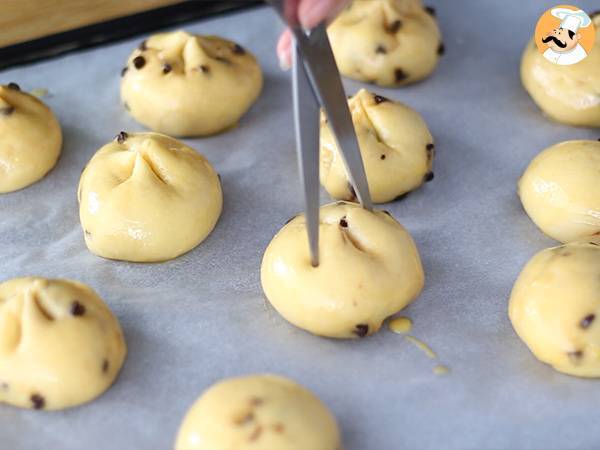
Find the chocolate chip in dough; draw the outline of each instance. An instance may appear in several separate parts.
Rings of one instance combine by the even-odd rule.
[[[400,20],[395,20],[388,25],[387,24],[386,31],[391,34],[396,34],[400,29],[402,25],[402,23]]]
[[[390,102],[388,101],[390,100],[385,97],[378,95],[374,94],[373,97],[375,101],[376,104],[384,103],[385,102]]]
[[[437,49],[437,53],[440,57],[441,56],[445,54],[445,46],[443,42],[440,42]]]
[[[80,303],[80,302],[76,300],[72,302],[70,309],[70,313],[74,316],[82,316],[85,314],[86,310],[85,306]]]
[[[15,110],[14,106],[7,106],[9,107],[0,108],[0,116],[7,116],[11,115],[14,111]]]
[[[434,173],[431,171],[430,171],[425,174],[424,179],[425,182],[429,182],[433,180],[434,178]]]
[[[172,71],[172,66],[170,64],[166,63],[164,65],[163,63],[162,70],[163,74],[167,74]]]
[[[243,47],[238,44],[235,44],[232,50],[234,54],[239,55],[243,55],[247,52],[246,51]]]
[[[203,73],[207,74],[208,73],[210,72],[210,67],[206,65],[200,65],[198,69]]]
[[[87,230],[84,230],[84,233],[87,238],[91,238],[91,232]]]
[[[580,326],[582,329],[586,329],[589,328],[595,319],[595,314],[589,314],[580,321]]]
[[[107,373],[109,368],[109,361],[106,359],[104,359],[102,363],[102,371],[103,373]]]
[[[144,67],[146,63],[146,59],[142,56],[137,56],[132,61],[135,68],[139,70],[140,69]]]
[[[249,412],[243,416],[236,418],[234,421],[235,424],[241,426],[249,423],[253,421],[254,420],[254,416],[252,412]]]
[[[252,397],[250,400],[250,402],[251,406],[256,407],[261,406],[264,402],[264,400],[258,397]]]
[[[139,48],[140,51],[146,51],[148,49],[147,44],[147,40],[145,40],[140,43]]]
[[[126,140],[128,138],[128,134],[124,131],[121,131],[116,137],[116,139],[119,144],[123,144]]]
[[[599,244],[595,242],[589,242],[590,245],[599,246],[600,246],[600,244]]]
[[[19,91],[21,90],[20,86],[17,83],[11,82],[9,83],[8,83],[7,87],[12,90]]]
[[[32,394],[30,398],[31,401],[34,409],[39,410],[44,408],[45,404],[45,400],[41,395],[37,394]]]
[[[249,442],[255,441],[259,438],[262,432],[262,428],[259,424],[254,430],[251,435],[250,435],[248,440],[251,441]]]
[[[380,159],[383,160],[387,159],[386,158],[386,156],[387,155],[384,154],[380,155]]]
[[[358,324],[353,331],[354,334],[361,338],[366,336],[367,335],[369,330],[369,326],[366,324]]]
[[[430,143],[426,145],[426,147],[427,159],[430,160],[433,158],[434,153],[434,149],[435,147],[433,143]]]
[[[583,357],[583,351],[581,350],[576,350],[578,351],[568,352],[567,354],[572,363],[575,364],[579,363],[580,361]]]
[[[345,216],[340,219],[339,224],[342,228],[346,228],[348,227],[348,223]]]
[[[128,69],[127,65],[126,67],[123,67],[121,71],[121,77],[124,77],[128,70]]]
[[[283,433],[285,429],[284,425],[280,423],[277,423],[273,425],[273,430],[277,433]]]
[[[400,68],[396,68],[394,73],[395,75],[395,81],[398,83],[403,81],[408,78],[408,76],[404,70]]]
[[[376,47],[375,52],[377,54],[387,54],[387,49],[381,44]]]
[[[436,12],[435,8],[434,8],[430,6],[425,6],[424,9],[428,14],[434,17],[436,16]]]

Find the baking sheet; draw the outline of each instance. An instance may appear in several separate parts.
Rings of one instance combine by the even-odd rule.
[[[66,411],[49,413],[26,411],[0,404],[0,449],[5,450],[63,449],[68,450],[171,449],[183,414],[202,391],[222,377],[271,371],[291,377],[317,393],[339,418],[346,449],[596,449],[600,447],[600,386],[597,381],[567,377],[536,361],[514,333],[507,317],[507,299],[517,274],[532,254],[555,243],[541,234],[523,212],[515,192],[516,181],[532,157],[542,149],[561,140],[600,137],[600,131],[559,125],[544,118],[521,88],[518,73],[520,55],[542,11],[554,5],[552,1],[490,1],[466,0],[436,3],[447,52],[435,74],[425,82],[398,90],[375,89],[378,93],[403,101],[422,113],[436,139],[435,180],[402,201],[385,206],[410,230],[421,252],[426,272],[426,287],[418,300],[403,312],[415,321],[414,334],[432,346],[452,372],[444,377],[431,373],[436,363],[399,336],[387,330],[361,341],[338,341],[315,337],[288,324],[264,301],[258,274],[263,250],[277,230],[302,207],[294,150],[289,74],[281,73],[273,50],[280,27],[272,11],[263,8],[187,25],[189,31],[218,34],[238,41],[257,55],[266,75],[263,95],[237,128],[220,136],[186,141],[208,157],[223,178],[224,212],[216,229],[199,248],[173,261],[161,264],[136,264],[104,260],[87,252],[79,224],[76,191],[80,171],[95,151],[121,130],[142,130],[120,107],[118,88],[120,70],[132,48],[144,37],[1,72],[0,82],[18,81],[24,89],[47,88],[51,94],[44,100],[54,109],[64,127],[65,145],[58,166],[42,181],[20,192],[0,196],[0,279],[32,274],[79,279],[96,289],[120,318],[129,347],[129,357],[115,386],[93,403]],[[599,5],[591,0],[577,3],[589,12]],[[350,95],[362,86],[348,80],[346,87]]]

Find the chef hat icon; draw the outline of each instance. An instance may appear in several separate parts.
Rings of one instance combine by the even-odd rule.
[[[564,29],[570,30],[575,33],[581,28],[586,28],[591,24],[591,20],[585,12],[581,10],[573,10],[565,8],[555,8],[551,10],[551,14],[561,20],[560,27]]]

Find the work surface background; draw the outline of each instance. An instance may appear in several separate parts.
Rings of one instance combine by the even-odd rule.
[[[186,255],[164,264],[135,264],[101,259],[87,251],[79,224],[76,194],[80,171],[96,150],[122,130],[142,130],[119,104],[119,73],[130,52],[144,37],[1,72],[0,83],[15,81],[24,89],[47,88],[50,94],[44,99],[58,115],[64,130],[64,151],[56,168],[42,181],[20,192],[0,196],[0,279],[33,274],[82,280],[98,291],[121,320],[130,352],[116,385],[93,403],[62,412],[25,411],[0,405],[0,447],[4,450],[155,450],[172,448],[181,418],[200,393],[220,378],[268,371],[291,377],[314,391],[333,411],[341,424],[346,450],[429,449],[597,449],[600,445],[600,387],[597,381],[568,377],[537,361],[514,333],[507,316],[507,301],[514,281],[526,261],[537,251],[556,244],[538,231],[522,209],[516,194],[516,181],[534,155],[551,144],[570,139],[598,139],[600,131],[556,125],[541,114],[519,84],[519,59],[540,14],[552,1],[461,1],[435,3],[447,51],[434,75],[418,85],[393,90],[371,87],[375,92],[404,102],[423,114],[436,140],[435,179],[402,201],[384,206],[408,228],[419,247],[426,272],[426,287],[416,302],[402,313],[414,319],[414,335],[428,343],[452,372],[438,377],[431,370],[438,363],[386,328],[365,340],[339,341],[315,337],[288,324],[264,301],[258,273],[264,248],[286,220],[302,209],[294,146],[289,74],[280,72],[274,50],[281,24],[267,7],[187,25],[187,30],[232,38],[256,54],[265,72],[264,93],[238,127],[222,135],[186,141],[208,158],[223,178],[224,212],[215,230],[205,242]],[[347,93],[354,94],[363,84],[346,81]],[[579,1],[579,6],[590,11],[599,6],[592,1]]]

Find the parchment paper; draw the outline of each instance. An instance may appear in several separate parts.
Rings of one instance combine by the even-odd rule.
[[[452,370],[446,377],[431,373],[436,363],[401,337],[386,330],[361,341],[338,341],[315,337],[285,322],[264,300],[259,279],[260,260],[267,243],[286,220],[302,208],[295,158],[289,74],[280,72],[273,47],[281,27],[272,11],[263,8],[186,25],[191,32],[218,34],[235,40],[256,54],[265,72],[265,87],[260,99],[235,130],[213,137],[187,141],[209,159],[223,178],[225,210],[214,232],[202,245],[183,257],[164,264],[136,264],[100,259],[86,249],[79,224],[76,190],[81,169],[97,149],[121,130],[142,130],[122,109],[119,99],[119,72],[131,50],[144,37],[0,72],[0,82],[16,81],[25,89],[48,88],[51,94],[45,98],[63,124],[65,143],[59,164],[44,180],[20,192],[0,196],[0,279],[34,274],[79,279],[96,289],[119,317],[130,349],[121,376],[107,393],[90,404],[62,412],[25,411],[0,404],[0,449],[5,450],[49,450],[170,449],[185,412],[204,389],[223,377],[270,371],[289,376],[313,390],[338,416],[347,450],[426,449],[600,449],[600,382],[563,376],[536,360],[514,333],[507,317],[507,299],[519,270],[534,253],[555,243],[541,234],[523,211],[515,192],[516,181],[532,157],[544,148],[562,140],[600,137],[600,131],[562,126],[545,118],[522,89],[518,73],[521,53],[542,11],[554,5],[554,1],[435,1],[447,51],[433,77],[419,84],[396,90],[373,88],[376,92],[407,103],[423,115],[436,139],[435,179],[402,201],[385,206],[410,230],[420,250],[426,271],[426,287],[418,300],[403,312],[415,321],[414,334],[429,344]],[[597,2],[580,0],[577,5],[589,11],[599,8]],[[347,81],[347,92],[352,95],[362,84]]]

